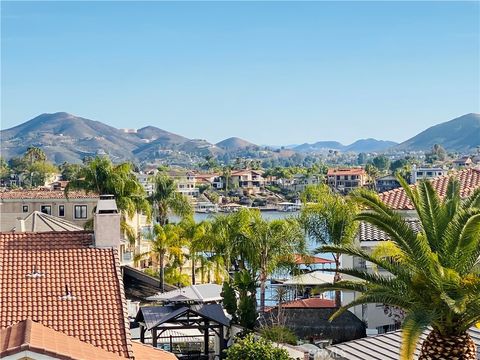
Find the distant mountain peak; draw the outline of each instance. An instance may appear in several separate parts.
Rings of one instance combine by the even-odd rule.
[[[258,146],[246,140],[242,139],[238,137],[231,137],[214,144],[218,147],[222,149],[229,150],[241,150]]]
[[[449,151],[455,151],[466,152],[480,146],[480,114],[476,113],[469,113],[448,121],[432,126],[395,147],[398,150],[430,150],[434,144],[439,144]]]

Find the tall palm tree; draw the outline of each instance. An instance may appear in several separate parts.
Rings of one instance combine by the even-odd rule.
[[[153,258],[157,258],[158,272],[160,279],[160,283],[161,291],[164,292],[165,278],[165,263],[168,254],[172,258],[180,256],[183,253],[182,244],[180,236],[179,226],[172,224],[167,224],[163,226],[157,223],[158,224],[154,224],[150,232],[146,234],[146,238],[151,242],[150,251],[136,256],[137,261],[144,257],[149,256]]]
[[[29,146],[31,147],[28,147],[24,155],[24,158],[28,161],[30,165],[37,161],[46,161],[47,159],[45,152],[41,149],[41,148],[33,146]]]
[[[258,271],[258,277],[260,285],[260,311],[264,312],[265,306],[265,297],[266,283],[269,275],[277,269],[281,263],[285,263],[289,259],[294,263],[293,254],[305,252],[305,238],[302,230],[298,222],[294,219],[280,219],[269,221],[265,220],[261,216],[254,218],[251,227],[251,245],[253,249],[252,255],[250,261],[250,265]]]
[[[154,190],[152,195],[150,196],[150,200],[153,206],[157,222],[162,226],[168,223],[168,216],[170,212],[181,217],[186,217],[193,214],[193,209],[187,198],[182,194],[177,191],[177,187],[174,179],[165,174],[160,172],[154,177]]]
[[[337,289],[361,292],[361,296],[335,313],[334,318],[350,307],[368,303],[382,303],[402,309],[407,313],[403,325],[403,342],[401,352],[401,359],[412,359],[416,344],[421,334],[429,325],[432,329],[422,345],[419,360],[434,359],[457,359],[472,360],[476,359],[475,345],[467,330],[480,321],[480,188],[464,201],[460,198],[459,182],[453,178],[450,179],[443,202],[429,181],[422,181],[415,187],[409,187],[403,178],[397,177],[409,199],[414,206],[423,230],[416,234],[400,215],[385,205],[376,194],[361,190],[353,196],[359,204],[368,209],[357,216],[358,220],[367,221],[388,234],[395,249],[391,258],[373,255],[352,245],[337,245],[325,246],[322,250],[345,254],[362,258],[389,272],[387,275],[356,269],[342,269],[341,272],[356,277],[359,281],[343,281],[323,286],[324,289]]]
[[[201,261],[202,256],[200,253],[206,248],[207,244],[206,238],[210,227],[208,221],[204,221],[196,223],[193,217],[186,217],[179,223],[181,239],[184,239],[187,244],[189,251],[189,256],[192,268],[191,269],[191,282],[194,286],[196,282],[196,266],[200,259],[201,268],[207,265],[205,261]],[[202,273],[205,269],[201,269]]]
[[[326,185],[321,185],[307,186],[305,192],[301,195],[302,201],[305,205],[302,210],[300,220],[303,225],[308,236],[321,245],[333,244],[334,245],[343,245],[352,244],[357,230],[357,224],[355,220],[355,215],[357,211],[356,205],[348,198],[335,193]],[[335,265],[335,272],[334,281],[337,282],[341,280],[340,271],[339,273],[341,253],[333,251],[332,254]],[[341,307],[341,291],[335,291],[335,306]]]
[[[122,219],[121,223],[122,231],[127,237],[131,243],[135,243],[135,230],[130,227],[127,223],[127,219],[131,219],[137,212],[141,212],[150,217],[150,206],[147,200],[144,188],[138,181],[133,171],[131,163],[122,163],[115,166],[108,157],[95,157],[90,161],[76,173],[76,177],[69,182],[65,189],[65,194],[67,198],[70,191],[80,189],[88,193],[107,194],[114,195],[117,206],[122,215]]]

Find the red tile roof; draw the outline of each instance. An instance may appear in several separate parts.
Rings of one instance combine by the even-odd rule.
[[[282,306],[285,308],[326,308],[335,307],[335,302],[334,300],[319,298],[310,298],[306,299],[301,299],[285,303]]]
[[[329,170],[328,168],[327,176],[344,175],[365,175],[366,173],[364,169],[362,168],[330,168]]]
[[[35,189],[37,190],[16,190],[10,191],[0,192],[0,199],[65,199],[65,195],[63,190]],[[69,199],[96,199],[100,196],[94,193],[88,193],[88,194],[83,191],[71,191],[67,194]]]
[[[17,233],[0,233],[0,327],[4,328],[29,318],[55,330],[124,357],[132,357],[130,334],[126,321],[126,307],[117,253],[112,249],[92,248],[92,233],[81,231],[75,232]],[[75,300],[62,300],[67,284]],[[34,269],[42,274],[38,277],[30,276]]]
[[[133,351],[135,356],[135,360],[177,360],[177,358],[174,354],[160,349],[154,348],[151,346],[145,345],[138,342],[132,342]]]
[[[450,176],[454,176],[460,181],[460,194],[462,198],[468,197],[475,189],[480,187],[480,169],[469,168],[464,170],[458,171],[450,175],[441,176],[431,180],[431,182],[434,188],[441,197],[445,196],[447,188],[447,186]],[[403,188],[399,188],[379,194],[381,200],[387,205],[393,209],[400,210],[413,210],[414,208],[407,196]],[[411,187],[415,187],[415,185],[411,185]]]
[[[33,322],[30,318],[9,327],[0,330],[0,357],[3,357],[25,351],[29,351],[49,356],[60,359],[83,360],[99,359],[108,360],[120,360],[124,358],[112,352],[109,352],[73,337],[47,327],[39,323]]]
[[[295,263],[298,264],[330,264],[335,262],[332,260],[319,257],[315,256],[307,256],[309,255],[304,256],[297,254],[295,254]]]

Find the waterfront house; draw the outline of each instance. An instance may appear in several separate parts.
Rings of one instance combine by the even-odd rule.
[[[331,188],[343,193],[347,193],[356,188],[362,187],[366,185],[368,181],[367,174],[363,168],[329,168],[327,174],[327,183]]]
[[[426,179],[428,180],[433,179],[440,176],[444,176],[448,174],[448,170],[440,167],[418,167],[414,165],[412,166],[410,183],[413,184],[422,179]]]
[[[400,184],[394,175],[388,175],[380,177],[376,181],[376,190],[380,193],[386,191],[392,190],[396,188],[400,187]]]
[[[247,169],[243,170],[235,170],[231,172],[230,178],[231,186],[239,189],[245,194],[255,194],[265,187],[266,180],[263,176],[263,171],[259,170],[254,170]]]
[[[191,200],[199,196],[199,190],[196,185],[196,180],[195,173],[191,172],[179,171],[168,171],[168,175],[174,179],[177,185],[177,191],[185,196]]]

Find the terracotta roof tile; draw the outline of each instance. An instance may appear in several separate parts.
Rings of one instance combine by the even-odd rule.
[[[132,342],[132,345],[135,356],[135,360],[177,360],[177,357],[172,353],[146,345],[136,342]]]
[[[76,338],[54,330],[39,323],[33,322],[30,318],[9,327],[5,328],[0,331],[0,357],[11,355],[26,350],[51,356],[55,358],[63,359],[80,360],[102,359],[107,360],[119,360],[124,358],[114,353],[81,341]]]
[[[342,175],[366,175],[365,169],[361,168],[330,168],[329,170],[328,168],[327,176]]]
[[[331,259],[327,259],[316,256],[311,256],[305,255],[305,256],[298,254],[294,254],[295,259],[295,263],[298,264],[330,264],[335,262]]]
[[[60,190],[37,189],[35,190],[16,190],[0,192],[0,199],[65,199],[64,191]],[[70,199],[96,199],[100,196],[94,193],[88,193],[88,194],[83,191],[70,191],[68,197]]]
[[[17,233],[0,233],[0,302],[2,306],[0,310],[0,327],[7,327],[29,318],[46,326],[124,357],[131,357],[130,333],[125,324],[125,300],[121,287],[118,261],[115,250],[92,248],[92,233],[80,231],[74,232]],[[63,300],[66,284],[74,297],[74,300]],[[33,276],[34,268],[41,276]]]
[[[335,307],[335,302],[334,300],[319,298],[310,298],[306,299],[301,299],[285,303],[283,305],[284,308],[326,308]]]
[[[472,194],[475,189],[480,187],[480,169],[469,168],[464,170],[458,171],[451,175],[441,176],[431,180],[431,182],[434,188],[441,197],[445,196],[450,176],[454,176],[460,181],[460,194],[462,198],[465,198]],[[393,209],[400,210],[413,210],[414,208],[407,196],[403,188],[399,188],[379,194],[381,200],[387,205]],[[417,185],[411,185],[411,187],[415,187]]]

